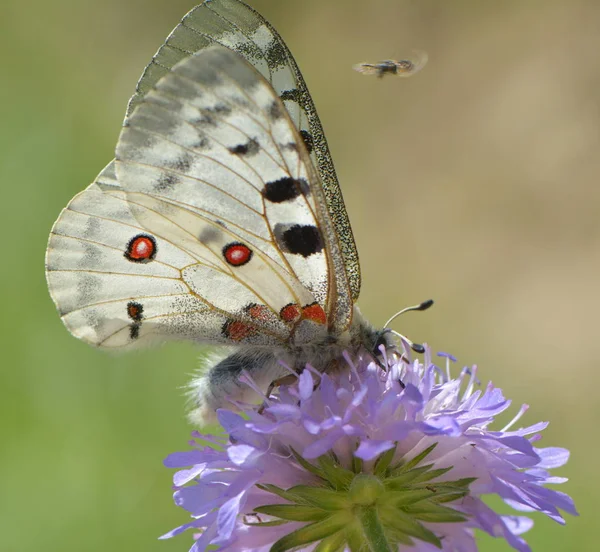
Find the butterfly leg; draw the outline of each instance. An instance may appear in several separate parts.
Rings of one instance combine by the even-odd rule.
[[[266,397],[269,398],[274,390],[274,389],[283,385],[289,385],[293,384],[296,380],[298,376],[291,374],[287,375],[272,381],[267,389],[266,393]]]
[[[289,374],[282,377],[272,381],[269,385],[265,394],[267,400],[265,400],[257,412],[261,415],[268,404],[267,401],[271,396],[275,388],[279,387],[283,385],[291,385],[297,380],[297,375]]]

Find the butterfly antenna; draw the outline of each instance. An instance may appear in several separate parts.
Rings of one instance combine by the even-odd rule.
[[[383,327],[386,328],[398,317],[403,314],[410,311],[423,311],[428,309],[434,304],[433,300],[429,299],[417,305],[407,307],[396,313],[385,323]]]
[[[388,332],[393,334],[409,345],[412,350],[417,353],[422,354],[426,351],[423,345],[412,341],[402,334],[394,330],[388,329]]]
[[[405,308],[395,314],[385,323],[383,331],[388,331],[407,343],[413,351],[419,354],[425,353],[425,349],[423,345],[412,341],[402,334],[394,330],[389,329],[388,326],[400,315],[410,311],[423,311],[429,309],[435,302],[430,299],[419,304]]]

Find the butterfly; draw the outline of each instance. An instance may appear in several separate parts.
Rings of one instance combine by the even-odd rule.
[[[353,69],[358,72],[369,75],[377,75],[378,78],[383,78],[386,74],[404,77],[412,76],[423,68],[426,64],[428,60],[428,56],[426,52],[415,51],[416,58],[415,61],[407,60],[385,60],[375,63],[369,63],[365,62],[354,65]]]
[[[282,364],[297,370],[309,363],[322,372],[332,369],[344,352],[375,351],[380,346],[395,349],[390,332],[377,330],[363,318],[356,304],[361,285],[358,255],[329,150],[312,100],[292,55],[274,28],[252,8],[237,0],[206,0],[185,16],[147,66],[129,103],[115,156],[88,188],[74,197],[60,215],[51,232],[45,260],[49,291],[69,332],[91,345],[111,349],[128,349],[170,339],[188,339],[202,344],[221,345],[220,353],[208,360],[206,370],[193,384],[193,420],[201,423],[214,418],[214,411],[232,399],[247,400],[250,389],[239,381],[245,370],[262,389],[287,373]]]

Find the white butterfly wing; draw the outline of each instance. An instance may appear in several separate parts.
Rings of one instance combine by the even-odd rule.
[[[302,300],[297,307],[304,308],[316,302],[325,310],[330,331],[343,331],[349,318],[345,303],[339,302],[340,288],[349,294],[337,241],[329,239],[333,232],[319,180],[296,129],[269,83],[239,55],[225,47],[213,46],[177,64],[141,101],[127,120],[117,147],[117,172],[119,181],[127,192],[137,192],[160,198],[189,212],[211,228],[191,233],[222,260],[227,260],[228,247],[233,243],[241,243],[251,251],[253,258],[231,272],[254,290],[266,286],[279,296],[282,308],[290,303],[291,298],[281,290],[273,290],[275,282],[263,282],[265,275],[256,263],[263,256],[289,277],[290,286],[294,281],[311,294],[311,303]],[[237,233],[243,239],[233,242],[226,230],[238,224]],[[145,228],[152,230],[154,222],[136,215]],[[182,221],[180,213],[171,217],[173,221]]]
[[[72,200],[53,227],[47,254],[47,274],[50,291],[70,332],[96,346],[122,347],[166,337],[188,338],[204,342],[278,346],[287,343],[305,344],[328,333],[339,334],[349,326],[359,281],[356,253],[339,190],[320,124],[297,67],[279,36],[261,16],[237,0],[217,0],[203,3],[186,16],[148,66],[133,97],[118,148],[118,168],[111,162],[91,186]],[[231,50],[209,47],[220,41],[250,60],[267,81]],[[322,184],[310,159],[315,160],[330,186]],[[190,59],[190,52],[202,52]],[[188,58],[171,69],[178,60]]]
[[[74,198],[61,214],[51,233],[46,258],[46,265],[49,288],[66,326],[73,334],[91,344],[112,348],[147,342],[153,338],[184,338],[217,343],[231,343],[232,339],[223,330],[232,318],[222,304],[214,304],[194,291],[193,285],[196,275],[190,267],[196,266],[203,252],[191,246],[186,252],[176,234],[179,225],[165,224],[155,236],[150,236],[133,214],[131,201],[117,184],[112,162],[102,172],[93,184]],[[289,332],[284,326],[271,323],[269,329],[262,327],[260,332],[251,332],[252,324],[245,324],[246,332],[236,336],[254,344],[282,343]],[[153,240],[155,249],[149,262],[144,262],[143,254],[135,261],[128,260],[127,255],[132,238]],[[137,209],[161,209],[160,201],[155,200]],[[230,284],[229,291],[244,296]],[[246,299],[255,298],[255,294],[246,293]]]
[[[147,337],[186,337],[213,343],[281,344],[288,341],[305,344],[339,323],[331,277],[335,247],[324,240],[324,233],[331,228],[315,174],[300,138],[282,105],[267,82],[236,53],[217,46],[181,62],[150,91],[128,119],[117,146],[117,180],[111,164],[96,182],[72,201],[56,223],[49,244],[47,262],[49,288],[71,333],[99,346],[118,347],[136,343]]]
[[[276,30],[257,12],[239,0],[207,0],[191,10],[169,36],[145,70],[128,107],[128,116],[137,104],[162,76],[166,74],[177,62],[214,44],[220,44],[238,53],[256,68],[271,85],[284,104],[293,122],[303,139],[313,162],[318,171],[329,214],[334,226],[333,237],[337,242],[343,258],[343,267],[338,268],[344,272],[351,295],[348,299],[348,312],[352,313],[352,303],[358,299],[361,281],[358,254],[333,163],[318,115],[301,73],[290,51]],[[347,292],[342,286],[343,282],[338,282],[339,294]]]

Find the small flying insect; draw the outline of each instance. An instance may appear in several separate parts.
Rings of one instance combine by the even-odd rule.
[[[361,73],[369,75],[377,75],[378,78],[383,78],[386,74],[404,77],[408,77],[413,75],[424,67],[428,60],[428,55],[424,52],[415,52],[416,56],[415,61],[407,60],[385,60],[375,63],[360,63],[353,66],[353,69]]]

